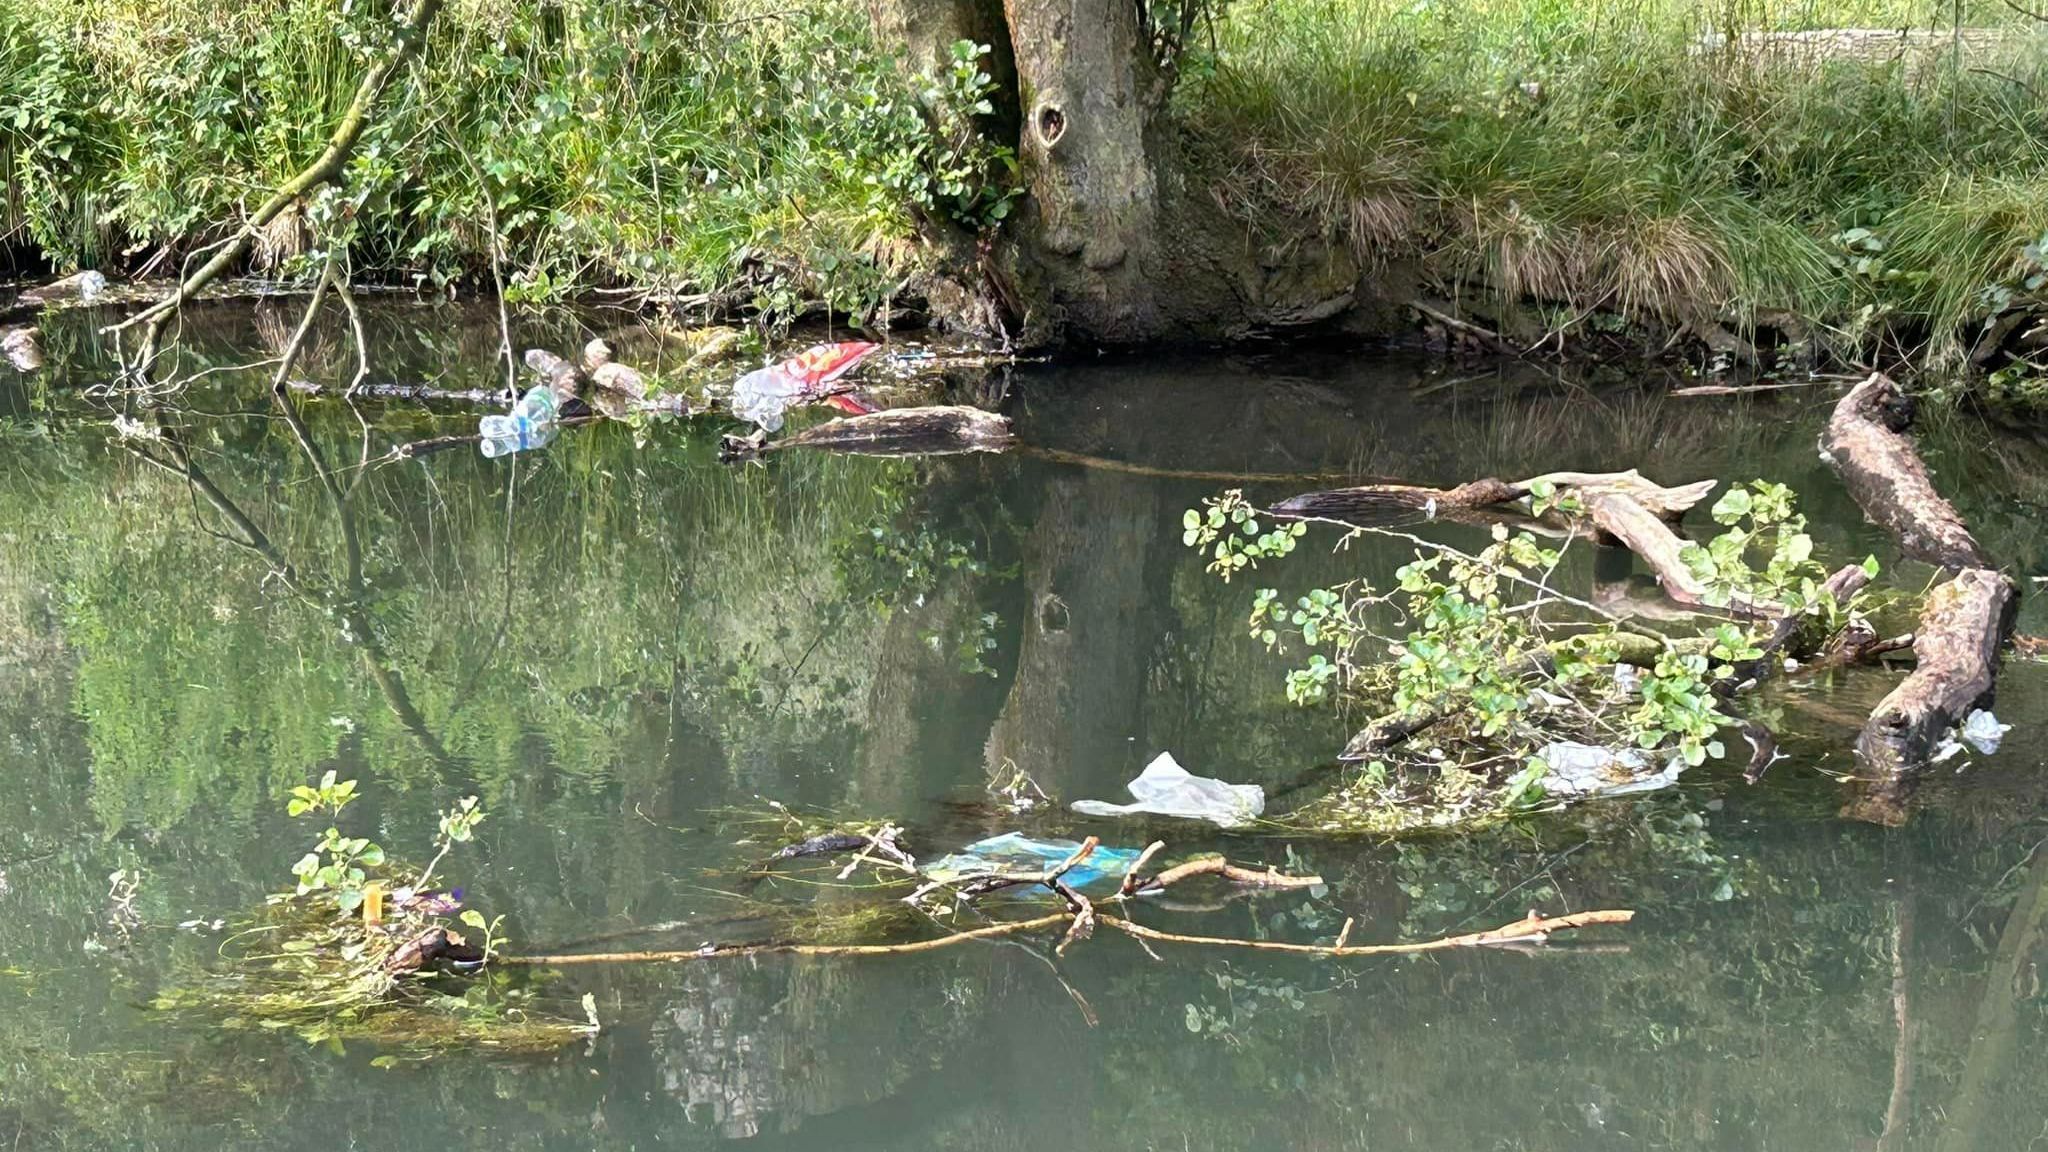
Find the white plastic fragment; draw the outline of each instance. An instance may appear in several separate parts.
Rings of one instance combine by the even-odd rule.
[[[1649,771],[1649,763],[1642,754],[1632,749],[1606,747],[1571,741],[1557,741],[1543,747],[1536,753],[1549,769],[1541,784],[1548,795],[1560,797],[1582,797],[1623,795],[1661,789],[1676,782],[1684,766],[1682,757],[1675,755],[1659,770]]]
[[[2011,730],[2012,725],[1999,722],[1993,713],[1982,708],[1971,712],[1960,727],[1960,738],[1978,752],[1989,755],[1997,751],[2004,735]]]
[[[1136,802],[1122,805],[1085,799],[1071,804],[1072,810],[1083,815],[1106,816],[1145,814],[1207,820],[1227,829],[1251,822],[1263,813],[1265,798],[1261,786],[1233,784],[1188,773],[1169,752],[1161,752],[1127,788]]]

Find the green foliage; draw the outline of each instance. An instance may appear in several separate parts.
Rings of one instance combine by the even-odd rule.
[[[785,314],[810,299],[862,316],[872,313],[919,262],[918,216],[991,227],[1007,216],[1019,192],[1012,153],[980,130],[992,110],[984,46],[961,42],[939,76],[908,76],[872,38],[867,12],[829,0],[767,13],[715,0],[680,13],[657,1],[522,3],[452,3],[360,142],[342,182],[258,237],[258,267],[291,272],[309,252],[341,242],[360,276],[488,283],[493,231],[501,238],[509,297],[542,302],[594,283],[628,283],[678,294],[706,293]],[[74,0],[0,0],[0,169],[10,193],[0,200],[0,243],[25,241],[60,264],[103,265],[125,251],[195,241],[238,215],[252,188],[272,187],[312,159],[367,68],[388,49],[387,6],[304,0],[252,7],[215,0],[161,7],[124,0],[96,6],[89,34]]]
[[[1253,566],[1261,559],[1286,556],[1306,530],[1306,524],[1300,521],[1263,531],[1255,512],[1240,490],[1232,489],[1215,498],[1205,499],[1203,510],[1186,510],[1183,517],[1183,543],[1191,547],[1210,550],[1212,559],[1209,568],[1228,582],[1235,571]]]
[[[1733,682],[1739,665],[1763,655],[1755,628],[1703,619],[1694,635],[1647,636],[1583,614],[1590,607],[1550,590],[1564,552],[1497,524],[1488,545],[1474,554],[1431,542],[1395,572],[1392,594],[1359,580],[1311,590],[1289,604],[1274,587],[1255,591],[1247,627],[1253,639],[1276,651],[1298,638],[1309,656],[1285,674],[1285,697],[1297,706],[1351,697],[1364,698],[1389,730],[1414,722],[1419,731],[1383,751],[1338,792],[1307,811],[1323,827],[1382,831],[1493,819],[1544,806],[1550,768],[1540,751],[1556,740],[1645,753],[1695,766],[1726,753],[1718,733],[1735,722],[1715,688]],[[1793,612],[1824,611],[1830,624],[1851,607],[1827,602],[1793,493],[1783,485],[1760,481],[1729,490],[1713,507],[1713,517],[1728,530],[1705,546],[1688,546],[1686,559],[1722,604],[1740,601]],[[1211,558],[1207,569],[1225,578],[1292,552],[1299,533],[1262,533],[1257,512],[1238,492],[1228,492],[1185,514],[1183,542]],[[1547,488],[1532,494],[1532,509],[1570,514],[1580,507],[1574,495]],[[1396,608],[1401,635],[1388,637],[1377,631]]]
[[[1747,487],[1731,487],[1712,507],[1713,520],[1729,529],[1703,546],[1690,542],[1681,550],[1681,560],[1709,589],[1709,603],[1722,606],[1738,601],[1780,603],[1797,612],[1819,599],[1819,582],[1825,578],[1825,569],[1812,559],[1813,540],[1806,532],[1806,519],[1795,511],[1795,496],[1784,486],[1759,479]],[[1761,549],[1766,548],[1761,568],[1751,564]]]

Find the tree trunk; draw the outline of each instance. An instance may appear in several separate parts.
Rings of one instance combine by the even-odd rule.
[[[1081,798],[1083,789],[1136,772],[1143,762],[1130,737],[1141,732],[1147,663],[1154,637],[1147,625],[1147,563],[1163,523],[1154,488],[1112,475],[1092,473],[1052,479],[1025,548],[1023,581],[1030,597],[1023,624],[1017,666],[1007,697],[984,746],[985,763],[992,771],[1015,765],[1055,797]]]
[[[1002,139],[1012,138],[1018,118],[1014,100],[1016,72],[1001,0],[873,0],[871,12],[881,43],[902,46],[902,62],[916,72],[942,77],[952,66],[951,45],[965,39],[992,49],[980,64],[995,86],[996,128]]]
[[[1160,335],[1163,325],[1153,291],[1159,263],[1157,242],[1158,186],[1153,165],[1151,121],[1166,87],[1147,45],[1141,42],[1137,6],[1129,0],[1005,0],[1023,116],[1018,153],[1030,195],[1016,224],[1014,262],[1028,300],[1050,314],[1027,317],[1027,328],[1051,326],[1104,342],[1132,342]]]

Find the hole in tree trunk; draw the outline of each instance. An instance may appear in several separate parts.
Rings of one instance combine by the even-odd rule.
[[[1035,124],[1043,146],[1049,150],[1063,137],[1067,127],[1067,123],[1063,110],[1056,104],[1047,103],[1040,106],[1035,118]]]
[[[1070,625],[1070,611],[1065,601],[1055,593],[1045,593],[1039,602],[1039,626],[1042,634],[1053,635],[1064,633]]]

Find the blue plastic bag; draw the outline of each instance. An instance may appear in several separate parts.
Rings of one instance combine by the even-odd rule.
[[[1061,863],[1079,849],[1079,842],[1060,840],[1037,840],[1013,832],[973,843],[924,867],[923,871],[930,879],[948,881],[994,873],[1022,876],[1041,873]],[[1065,873],[1063,882],[1079,891],[1103,882],[1118,883],[1140,854],[1135,850],[1098,846],[1089,857]]]

